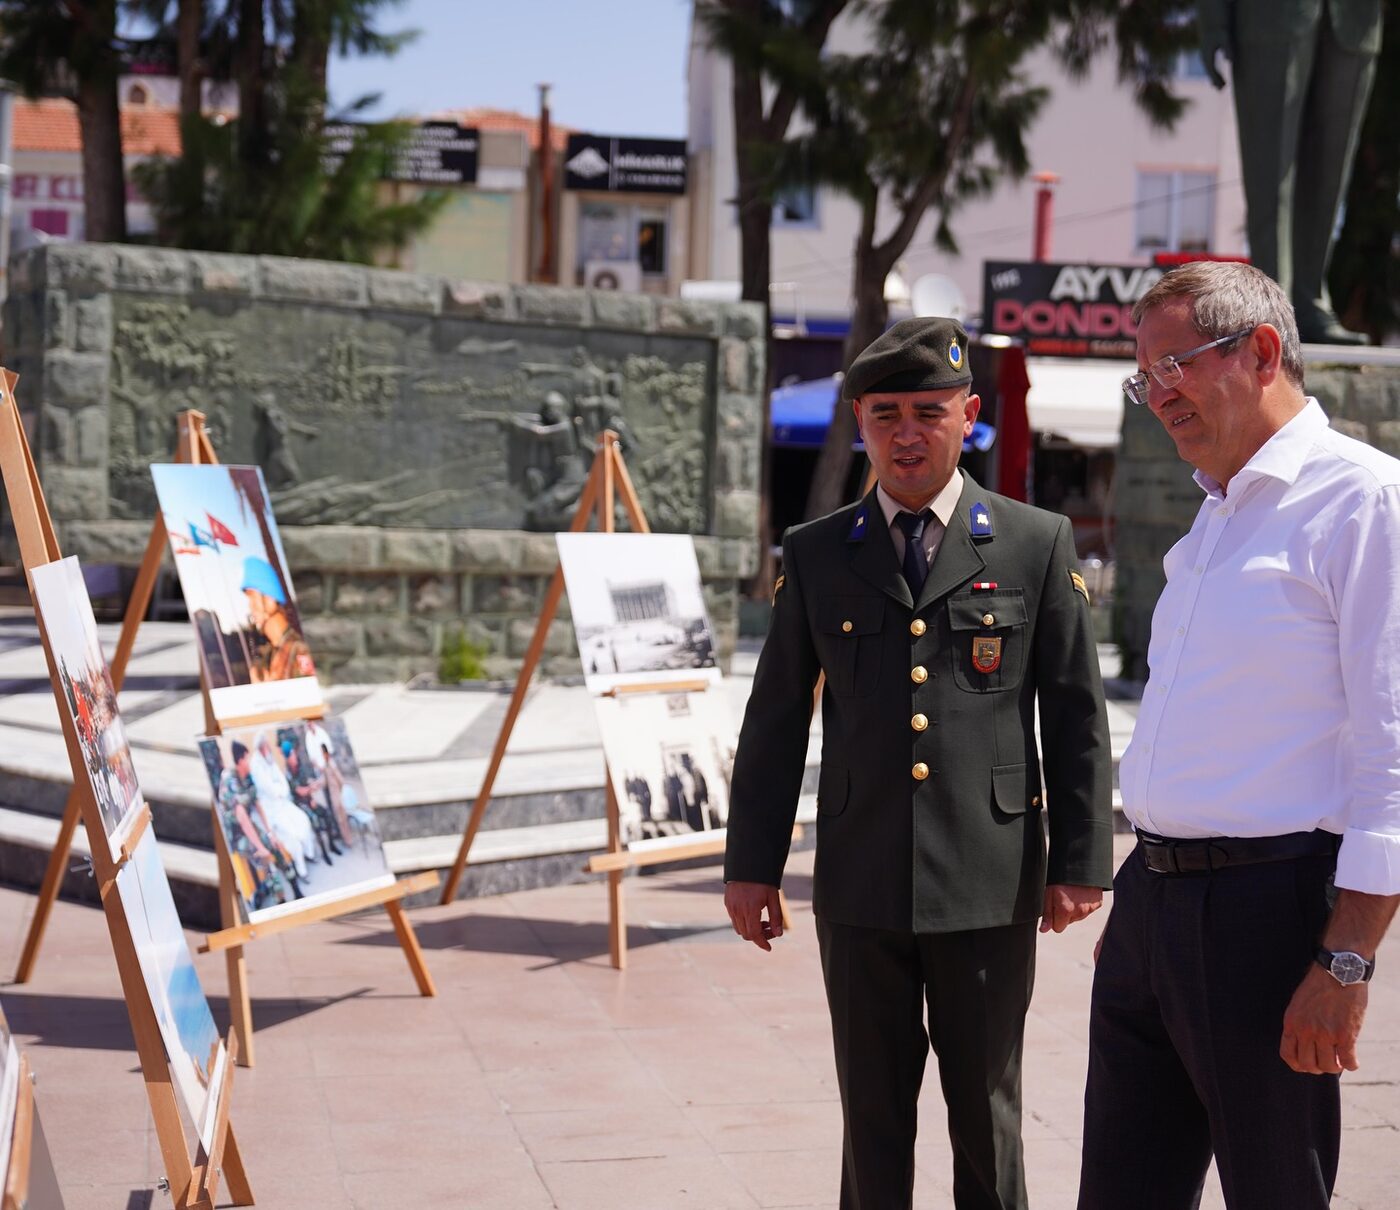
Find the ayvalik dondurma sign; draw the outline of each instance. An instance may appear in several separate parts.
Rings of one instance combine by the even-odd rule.
[[[1134,304],[1164,273],[1158,267],[1037,262],[987,262],[984,267],[983,332],[1010,336],[1023,341],[1028,354],[1043,356],[1135,358],[1135,326],[1130,315]]]

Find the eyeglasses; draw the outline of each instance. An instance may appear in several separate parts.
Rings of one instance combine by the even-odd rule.
[[[1184,378],[1183,366],[1204,352],[1215,347],[1239,340],[1255,331],[1253,327],[1215,339],[1181,354],[1167,355],[1152,363],[1145,371],[1141,371],[1123,380],[1121,389],[1135,405],[1147,405],[1150,384],[1149,373],[1163,388],[1171,388],[1179,384]]]

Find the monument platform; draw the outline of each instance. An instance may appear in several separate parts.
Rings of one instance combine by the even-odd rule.
[[[330,686],[326,694],[331,710],[344,720],[380,824],[391,868],[399,875],[451,866],[508,704],[511,685],[429,688],[374,684]],[[587,858],[606,849],[604,759],[590,699],[581,677],[533,683],[512,738],[459,893],[472,897],[584,881]],[[120,701],[135,763],[183,919],[188,927],[217,928],[217,872],[212,838],[209,784],[195,744],[204,727],[195,648],[189,624],[146,622],[140,629]],[[23,887],[38,887],[72,780],[38,635],[29,609],[0,610],[0,881]],[[737,651],[723,689],[737,730],[749,692],[760,642],[751,641]],[[813,821],[822,726],[814,724],[798,821]],[[96,888],[80,866],[86,838],[80,827],[63,895],[92,901]],[[1116,762],[1130,735],[1137,704],[1129,699],[1109,702]],[[119,629],[113,625],[98,628],[109,657]],[[1105,675],[1115,672],[1113,649],[1100,648]],[[811,829],[797,847],[812,844]]]

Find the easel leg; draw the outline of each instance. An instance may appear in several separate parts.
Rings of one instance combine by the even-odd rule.
[[[228,1125],[221,1163],[221,1170],[228,1199],[236,1206],[253,1206],[255,1202],[248,1181],[231,1123]]]
[[[422,951],[411,924],[407,917],[400,899],[389,900],[385,905],[393,924],[398,939],[403,949],[421,995],[425,997],[434,997],[436,993],[435,985],[427,968]]]
[[[783,891],[779,888],[779,899],[781,923],[785,933],[792,930],[792,919],[789,908],[788,900]]]
[[[254,1064],[252,1011],[243,946],[232,946],[225,952],[228,981],[228,999],[231,1022],[238,1043],[237,1064],[251,1068]],[[225,929],[240,924],[240,899],[221,829],[216,824],[214,828],[218,853],[220,914]]]
[[[608,875],[609,897],[609,943],[611,964],[615,970],[625,970],[627,963],[626,917],[623,878],[623,871],[610,871]]]
[[[59,833],[49,859],[15,978],[16,983],[26,983],[31,976],[54,903],[58,896],[80,814],[79,799],[75,791],[70,792],[63,815]]]

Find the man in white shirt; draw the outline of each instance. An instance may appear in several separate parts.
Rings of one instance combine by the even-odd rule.
[[[1359,1067],[1356,1050],[1376,951],[1400,896],[1400,461],[1332,431],[1318,403],[1306,395],[1294,312],[1277,284],[1249,265],[1202,263],[1167,274],[1135,307],[1139,372],[1124,384],[1129,397],[1152,408],[1207,497],[1190,531],[1164,558],[1167,583],[1153,615],[1147,691],[1120,777],[1125,812],[1139,841],[1116,875],[1113,909],[1102,939],[1092,1002],[1080,1210],[1183,1210],[1196,1204],[1213,1153],[1229,1210],[1301,1210],[1329,1205],[1340,1145],[1340,1072]]]

